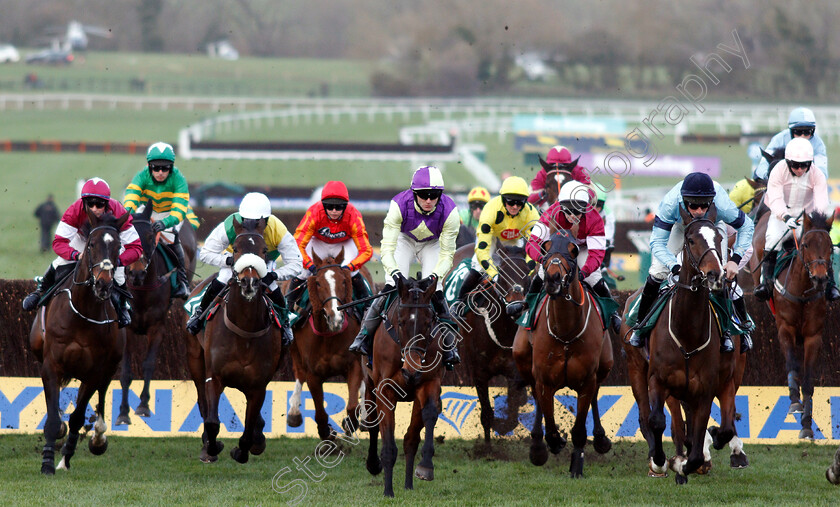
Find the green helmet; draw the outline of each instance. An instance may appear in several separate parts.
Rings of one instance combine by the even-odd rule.
[[[174,163],[175,159],[174,150],[170,144],[162,142],[156,142],[148,148],[146,157],[148,162],[155,160],[166,160]]]

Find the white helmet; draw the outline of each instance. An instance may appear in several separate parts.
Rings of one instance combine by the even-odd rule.
[[[245,195],[242,200],[239,207],[239,214],[244,219],[259,219],[266,218],[271,215],[271,205],[268,197],[264,194],[256,192],[252,192]]]
[[[785,149],[785,159],[787,160],[799,162],[813,161],[813,148],[810,141],[804,138],[793,138],[787,145]]]
[[[558,197],[558,201],[563,207],[574,210],[584,212],[588,211],[591,206],[592,193],[587,185],[576,181],[570,181],[563,185],[560,189]]]

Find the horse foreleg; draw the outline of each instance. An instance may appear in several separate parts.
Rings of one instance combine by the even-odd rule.
[[[148,349],[142,367],[144,384],[140,397],[140,403],[135,410],[135,414],[142,417],[148,417],[152,414],[149,407],[150,395],[150,383],[153,376],[159,350],[163,337],[162,328],[156,327],[149,331],[148,338]]]
[[[559,433],[554,414],[554,394],[557,388],[543,384],[541,380],[537,380],[535,386],[535,392],[538,393],[535,399],[542,413],[545,424],[545,441],[551,454],[557,454],[566,446],[566,439]]]
[[[206,413],[204,417],[204,431],[207,440],[206,444],[207,448],[207,452],[209,456],[217,456],[223,450],[224,446],[222,442],[218,442],[217,438],[220,428],[220,423],[218,415],[218,406],[219,400],[224,388],[220,380],[208,368],[207,373],[209,376],[205,380],[204,384],[207,407]]]
[[[685,451],[686,437],[686,423],[684,419],[680,402],[671,395],[665,401],[671,416],[671,428],[672,438],[675,448],[675,457],[684,459],[686,455]]]
[[[346,416],[342,423],[342,427],[347,435],[353,435],[359,427],[359,421],[357,416],[357,412],[360,405],[359,401],[360,395],[360,388],[362,381],[362,375],[360,362],[354,361],[347,375],[348,396]]]
[[[587,437],[586,426],[586,420],[592,401],[596,395],[597,391],[597,384],[593,376],[577,394],[577,410],[574,424],[571,431],[571,435],[573,447],[571,454],[570,473],[570,478],[579,478],[583,477],[584,458],[584,449]]]
[[[185,338],[187,351],[187,363],[189,372],[197,393],[197,403],[202,421],[206,418],[207,410],[206,392],[204,383],[205,375],[205,362],[203,350],[197,338],[186,332],[182,332]],[[207,452],[207,438],[206,431],[202,431],[202,446],[199,458],[203,463],[211,463],[217,461],[218,456],[210,456]]]
[[[812,427],[812,408],[814,387],[813,378],[813,373],[816,367],[816,363],[821,349],[822,339],[822,335],[804,336],[803,359],[803,370],[801,390],[802,390],[803,412],[801,418],[801,424],[802,428],[799,435],[799,439],[808,439],[813,440],[814,434]]]
[[[230,453],[231,457],[239,463],[243,464],[248,462],[249,454],[254,442],[254,436],[257,426],[263,422],[260,412],[266,395],[265,388],[261,389],[255,389],[245,393],[247,401],[246,408],[246,415],[244,429],[237,446],[232,449]]]
[[[70,469],[70,460],[75,453],[76,448],[79,436],[79,431],[84,423],[86,411],[90,400],[95,392],[95,387],[88,383],[83,382],[78,391],[74,410],[71,414],[68,422],[69,429],[67,439],[61,449],[62,459],[57,468],[60,469]]]
[[[309,388],[315,409],[315,419],[320,440],[334,440],[335,437],[329,423],[329,417],[324,407],[324,398],[322,380],[314,375],[310,374],[307,379],[307,384]]]
[[[403,449],[404,449],[406,467],[405,472],[405,489],[409,490],[413,489],[413,483],[415,459],[420,440],[420,431],[423,426],[422,411],[422,405],[418,398],[412,404],[412,411],[409,425],[405,433]]]
[[[664,413],[664,404],[668,394],[664,386],[661,386],[656,376],[649,379],[650,413],[648,420],[648,424],[651,434],[651,441],[649,442],[650,472],[659,476],[663,476],[667,473],[666,456],[663,449],[662,438],[666,425],[666,419]]]
[[[290,427],[300,427],[303,423],[300,407],[302,390],[302,381],[296,377],[293,394],[289,402],[289,412],[287,418],[287,422]]]
[[[420,390],[417,397],[424,397],[422,412],[422,419],[425,430],[424,444],[422,450],[422,459],[416,470],[416,476],[422,480],[430,481],[434,479],[434,472],[433,457],[435,453],[434,444],[434,429],[441,410],[440,400],[437,395],[440,390],[440,383],[430,383]]]
[[[384,496],[390,497],[394,497],[393,482],[393,470],[397,456],[397,448],[395,440],[395,425],[396,395],[393,389],[383,389],[377,391],[376,401],[377,409],[382,416],[379,424],[379,428],[382,436],[382,441],[381,462],[384,469]]]
[[[490,440],[491,430],[495,419],[495,415],[489,399],[489,390],[487,381],[483,377],[479,379],[477,374],[474,382],[480,408],[480,419],[482,427],[483,427],[485,443],[489,444]]]
[[[130,387],[133,378],[131,366],[131,349],[130,345],[134,336],[133,332],[127,331],[127,338],[122,360],[121,365],[120,383],[121,387],[121,402],[118,416],[114,424],[117,425],[131,425],[129,413],[130,409],[128,400]]]
[[[593,418],[593,448],[600,454],[604,454],[610,450],[612,445],[611,440],[607,437],[601,422],[600,413],[598,406],[598,393],[601,385],[598,385],[591,402],[591,410]]]
[[[108,386],[111,381],[107,380],[97,389],[98,397],[98,403],[96,407],[96,420],[93,427],[94,431],[94,435],[89,441],[89,449],[92,454],[97,455],[102,455],[107,450],[108,442],[105,433],[107,426],[105,422],[105,402]]]
[[[48,362],[44,362],[42,368],[41,374],[46,404],[47,416],[44,428],[44,433],[45,443],[42,452],[42,458],[41,473],[47,475],[55,475],[55,470],[54,458],[55,454],[55,443],[62,424],[58,402],[59,395],[58,380],[56,374],[50,366]]]
[[[370,474],[377,475],[382,471],[382,467],[378,452],[379,423],[382,415],[377,409],[371,391],[368,387],[367,383],[363,383],[361,388],[363,400],[358,418],[360,422],[361,427],[369,432],[369,444],[368,455],[366,461],[366,467]]]
[[[800,398],[800,387],[799,383],[800,365],[796,353],[795,346],[796,330],[788,325],[782,324],[779,328],[778,335],[785,359],[790,402],[789,414],[802,413],[803,407]]]

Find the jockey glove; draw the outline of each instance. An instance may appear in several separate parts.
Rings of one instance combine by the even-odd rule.
[[[356,267],[351,263],[348,264],[341,267],[345,269],[346,269],[352,272],[352,271],[356,271]]]
[[[401,272],[397,271],[391,275],[395,283],[395,285],[399,285],[401,279],[403,284],[407,283],[406,279]]]
[[[268,286],[279,278],[278,274],[274,271],[270,271],[261,279],[262,283]]]
[[[164,230],[166,227],[162,221],[157,221],[153,223],[152,228],[152,229],[154,233],[158,233]]]
[[[71,260],[75,261],[79,259],[80,253],[77,251],[73,251],[71,254]]]
[[[788,228],[793,229],[797,228],[799,224],[798,223],[797,219],[794,218],[789,215],[784,215],[785,224]]]
[[[427,278],[431,281],[432,285],[436,284],[438,280],[438,276],[434,273],[431,273]]]
[[[234,264],[233,257],[234,256],[227,256],[225,259],[225,264],[229,266],[231,266]]]
[[[676,276],[678,275],[680,270],[680,266],[679,264],[675,264],[670,270],[672,275]]]

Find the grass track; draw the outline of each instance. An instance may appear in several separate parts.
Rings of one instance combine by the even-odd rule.
[[[835,505],[840,491],[825,480],[824,473],[834,453],[833,447],[808,444],[746,447],[752,466],[741,471],[728,468],[727,451],[713,451],[714,467],[710,476],[690,476],[688,485],[678,488],[672,479],[650,479],[645,476],[647,448],[644,443],[618,442],[608,454],[598,457],[588,444],[583,481],[568,479],[569,448],[550,458],[545,467],[535,467],[528,463],[526,442],[514,441],[495,443],[495,456],[488,456],[475,441],[450,440],[436,446],[434,482],[415,481],[415,491],[406,491],[402,488],[405,467],[401,441],[395,473],[395,494],[399,504],[418,505],[442,504],[475,505],[593,504],[602,505]],[[111,437],[107,453],[100,457],[92,456],[82,441],[68,471],[61,471],[53,478],[39,475],[42,435],[6,435],[0,438],[0,455],[4,456],[0,501],[4,505],[78,504],[93,505],[195,505],[226,504],[265,505],[291,501],[301,488],[282,494],[272,489],[272,478],[286,466],[291,470],[276,481],[279,490],[298,478],[308,486],[305,505],[391,505],[382,498],[382,475],[371,477],[363,467],[368,445],[364,438],[357,446],[344,444],[345,457],[332,469],[321,468],[312,457],[307,464],[313,475],[324,474],[318,483],[296,469],[294,458],[305,460],[318,445],[315,439],[270,439],[266,452],[244,465],[236,464],[227,453],[236,441],[229,439],[218,463],[208,466],[197,461],[198,439],[179,438],[154,439]]]

